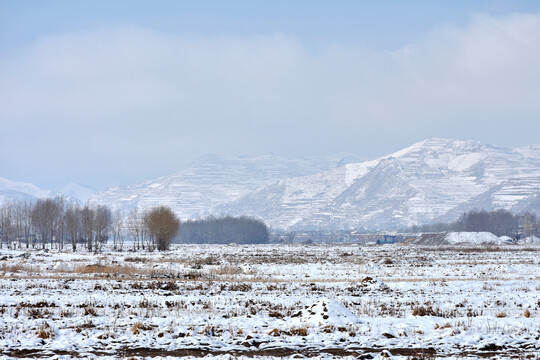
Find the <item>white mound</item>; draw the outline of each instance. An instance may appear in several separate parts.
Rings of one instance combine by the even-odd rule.
[[[320,300],[312,305],[307,307],[296,314],[292,316],[291,322],[295,322],[297,321],[303,324],[311,326],[325,326],[344,327],[352,324],[356,324],[360,322],[360,319],[354,314],[337,301],[325,298]]]
[[[537,237],[533,235],[519,240],[518,242],[521,244],[540,244],[540,238]]]
[[[495,235],[489,232],[451,232],[446,235],[445,240],[450,244],[462,244],[464,243],[472,245],[491,244],[495,244],[499,245],[504,242]]]

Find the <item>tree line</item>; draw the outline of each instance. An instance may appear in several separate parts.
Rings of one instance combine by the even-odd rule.
[[[269,231],[266,225],[262,221],[247,217],[234,217],[228,216],[221,218],[209,217],[209,218],[197,220],[192,220],[182,223],[182,229],[179,236],[179,242],[183,243],[216,244],[228,244],[232,243],[241,244],[261,244],[269,242]]]
[[[119,212],[113,213],[108,206],[100,205],[82,205],[58,197],[40,199],[34,202],[24,201],[10,201],[0,205],[0,249],[5,245],[9,248],[48,248],[63,249],[69,245],[74,251],[83,246],[89,251],[102,251],[102,246],[112,239],[114,250],[123,250],[125,240],[131,240],[134,250],[144,249],[153,250],[167,250],[178,231],[180,226],[180,221],[170,209],[165,207],[154,208],[141,212],[135,209],[127,216]]]
[[[508,236],[514,238],[518,238],[521,236],[526,236],[535,235],[537,231],[537,223],[536,214],[530,212],[526,212],[522,214],[514,214],[509,211],[502,209],[491,211],[481,210],[468,212],[461,215],[455,222],[449,223],[440,223],[418,226],[414,226],[408,230],[414,232],[444,232],[448,231],[465,232],[490,232],[498,236]]]
[[[38,248],[63,249],[70,246],[73,251],[83,248],[89,251],[99,252],[107,242],[111,241],[113,250],[123,250],[128,243],[132,250],[168,250],[174,239],[184,243],[269,243],[269,231],[265,224],[261,221],[245,217],[228,217],[217,219],[212,217],[207,219],[190,221],[182,223],[170,208],[163,206],[142,211],[135,208],[126,215],[120,212],[112,212],[109,207],[102,205],[83,205],[58,197],[40,199],[34,202],[26,201],[10,201],[0,205],[0,249],[4,246],[11,248]]]

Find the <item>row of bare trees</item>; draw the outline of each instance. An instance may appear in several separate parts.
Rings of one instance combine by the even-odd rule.
[[[60,197],[52,199],[48,198],[40,199],[34,202],[22,201],[10,201],[0,206],[0,249],[5,243],[8,248],[17,247],[34,248],[38,246],[44,249],[48,246],[52,248],[63,249],[67,243],[71,243],[72,249],[76,251],[78,243],[84,243],[89,251],[100,250],[102,246],[108,239],[113,217],[108,207],[99,205],[94,207],[87,205],[81,207],[78,203],[68,202]]]
[[[100,205],[92,206],[87,204],[83,206],[75,202],[69,202],[62,198],[58,197],[53,199],[49,198],[40,199],[34,202],[22,201],[11,201],[0,205],[0,249],[4,244],[9,248],[34,248],[38,247],[62,249],[70,244],[73,251],[76,251],[79,244],[91,251],[100,251],[105,243],[112,238],[113,248],[117,250],[122,250],[126,239],[132,240],[134,250],[144,249],[153,250],[165,250],[169,248],[172,241],[179,229],[180,223],[177,217],[169,208],[161,207],[144,212],[133,210],[126,218],[119,212],[113,214],[107,206]]]
[[[509,211],[502,209],[491,211],[482,210],[478,211],[472,211],[465,213],[454,222],[450,223],[441,223],[418,226],[413,226],[409,231],[416,232],[432,232],[455,231],[461,231],[480,232],[484,231],[491,232],[499,237],[504,235],[516,238],[523,236],[537,235],[538,228],[536,214],[531,212],[526,212],[522,214],[514,214]]]

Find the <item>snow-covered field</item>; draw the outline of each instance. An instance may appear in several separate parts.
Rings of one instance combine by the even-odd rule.
[[[350,245],[287,245],[229,246],[178,245],[164,253],[106,251],[98,254],[79,252],[0,250],[0,358],[172,358],[185,356],[231,358],[280,358],[285,357],[426,359],[431,358],[540,358],[540,245],[461,247],[425,247],[405,245],[366,246]]]

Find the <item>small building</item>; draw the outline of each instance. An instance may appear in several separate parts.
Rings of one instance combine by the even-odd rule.
[[[378,245],[385,244],[392,244],[396,243],[396,235],[384,235],[384,239],[381,239],[377,240],[376,244]]]

